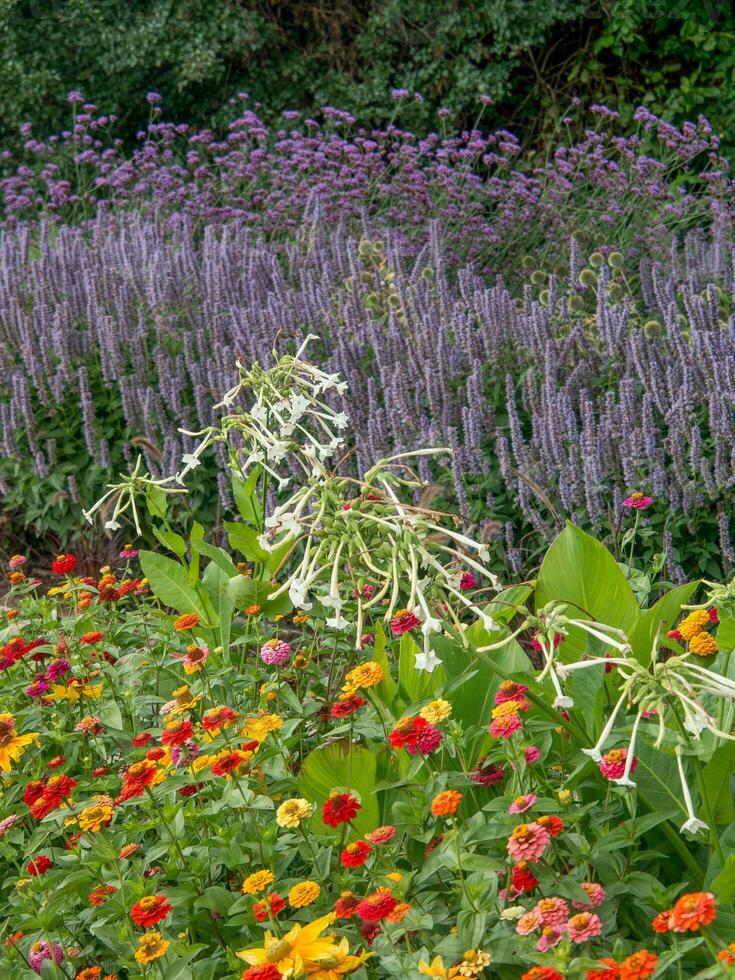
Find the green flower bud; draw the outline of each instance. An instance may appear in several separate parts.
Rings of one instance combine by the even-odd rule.
[[[535,286],[539,287],[544,286],[546,282],[547,276],[545,272],[537,269],[532,273],[531,277],[531,281]]]
[[[616,251],[611,253],[608,257],[608,263],[611,268],[617,269],[622,268],[624,263],[624,257],[620,252]]]
[[[531,271],[534,267],[535,262],[533,257],[529,255],[525,255],[522,260],[522,268],[527,271]]]
[[[583,287],[587,288],[595,286],[597,282],[597,278],[593,270],[585,267],[581,272],[579,277],[580,283]]]
[[[577,294],[571,294],[568,299],[568,307],[571,312],[575,312],[582,308],[583,302],[582,298]]]
[[[662,331],[662,327],[658,320],[652,319],[645,322],[643,326],[643,332],[648,339],[653,339],[661,335]]]
[[[604,261],[604,257],[601,252],[597,251],[591,254],[589,258],[589,264],[595,269],[599,268],[603,265]]]

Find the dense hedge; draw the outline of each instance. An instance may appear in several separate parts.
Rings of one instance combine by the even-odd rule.
[[[621,108],[642,103],[677,123],[705,112],[719,131],[729,133],[735,109],[735,95],[727,84],[735,67],[735,16],[725,5],[627,0],[613,4],[598,0],[477,0],[473,3],[420,0],[408,6],[400,0],[339,0],[306,4],[287,0],[272,5],[251,0],[151,0],[145,4],[118,0],[5,0],[0,9],[0,145],[18,145],[20,124],[32,118],[39,132],[59,130],[70,117],[64,95],[77,88],[123,120],[123,135],[129,140],[146,120],[145,92],[152,89],[163,93],[167,116],[201,124],[215,120],[229,98],[243,89],[277,113],[286,108],[312,109],[326,104],[339,105],[369,123],[384,124],[395,112],[390,90],[401,87],[424,97],[401,108],[401,121],[419,132],[434,127],[437,108],[449,108],[454,126],[468,126],[476,116],[481,92],[496,100],[485,120],[524,131],[551,128],[574,94]]]

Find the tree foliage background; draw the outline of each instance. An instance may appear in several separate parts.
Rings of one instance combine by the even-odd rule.
[[[435,109],[449,107],[453,125],[470,125],[477,114],[479,93],[489,94],[495,103],[483,122],[507,126],[536,139],[549,130],[574,94],[628,111],[641,102],[676,123],[705,112],[720,132],[729,133],[735,110],[735,14],[724,0],[412,0],[270,0],[0,0],[0,145],[18,145],[20,124],[31,120],[38,135],[62,129],[70,117],[64,94],[74,88],[121,120],[121,136],[130,141],[147,118],[146,92],[153,89],[164,95],[164,117],[198,124],[225,118],[228,98],[243,90],[273,114],[287,108],[311,111],[328,104],[353,111],[363,123],[385,123],[395,110],[391,88],[404,88],[424,96],[401,113],[401,122],[418,130],[436,127]]]

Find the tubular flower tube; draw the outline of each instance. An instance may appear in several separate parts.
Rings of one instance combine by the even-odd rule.
[[[690,791],[686,779],[682,759],[682,749],[678,745],[675,750],[678,771],[680,779],[683,797],[687,815],[687,819],[680,829],[682,832],[686,831],[690,833],[695,834],[702,830],[708,830],[709,828],[707,824],[697,818],[694,810]]]

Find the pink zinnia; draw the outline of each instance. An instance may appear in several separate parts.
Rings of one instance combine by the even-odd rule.
[[[548,925],[543,927],[541,935],[536,946],[536,950],[543,953],[556,946],[560,943],[566,931],[564,926],[558,926]]]
[[[12,814],[0,821],[0,839],[2,839],[11,828],[20,820],[20,816],[17,814]]]
[[[516,861],[524,860],[535,861],[541,857],[551,838],[547,830],[538,823],[533,822],[518,825],[512,832],[507,843],[507,850],[510,856]]]
[[[641,491],[635,491],[628,496],[623,502],[623,507],[641,510],[646,510],[654,501],[654,497],[645,496]]]
[[[524,751],[526,765],[530,765],[537,761],[540,757],[540,750],[535,746],[528,746]]]
[[[48,678],[52,681],[56,681],[71,671],[71,665],[68,659],[63,658],[59,658],[51,662],[48,668],[47,673]]]
[[[537,929],[541,927],[542,923],[540,915],[535,908],[520,917],[516,925],[516,933],[523,936],[529,935]]]
[[[281,666],[287,662],[291,653],[291,646],[285,641],[274,638],[264,643],[261,648],[260,653],[261,658],[266,665],[273,666]]]
[[[443,739],[443,733],[437,728],[431,725],[428,725],[420,731],[418,735],[416,744],[418,749],[422,754],[427,755],[438,748]]]
[[[509,738],[517,731],[522,728],[522,723],[518,715],[507,715],[493,720],[489,727],[489,731],[492,736],[498,738]]]
[[[11,557],[8,563],[9,568],[12,569],[18,568],[27,562],[27,557],[22,555],[15,555]]]
[[[598,916],[590,912],[582,912],[569,919],[567,926],[567,931],[570,938],[574,943],[580,943],[585,942],[601,934],[602,930],[602,923]]]
[[[616,780],[622,778],[625,770],[628,750],[624,748],[614,749],[604,755],[599,764],[599,769],[602,775],[611,780]],[[637,758],[634,756],[630,770],[631,774],[635,769],[637,765]]]
[[[408,609],[397,610],[390,622],[391,631],[394,635],[399,636],[420,625],[421,621]]]
[[[61,964],[63,957],[63,952],[61,947],[56,943],[50,944],[46,939],[32,944],[28,957],[29,964],[35,973],[40,975],[44,961],[53,957],[57,965]]]
[[[476,587],[477,583],[476,579],[472,572],[466,570],[461,576],[459,586],[461,591],[467,591]]]
[[[511,680],[506,680],[501,683],[495,696],[495,703],[499,705],[510,700],[517,700],[523,696],[529,689],[526,685],[519,684]]]
[[[510,805],[509,809],[509,813],[514,814],[522,813],[531,808],[537,799],[536,795],[531,793],[517,797]]]
[[[395,837],[396,833],[396,827],[392,825],[384,825],[367,834],[366,835],[367,840],[374,845],[378,845],[387,843]]]
[[[569,917],[569,909],[566,902],[562,899],[558,897],[551,897],[542,899],[536,904],[535,909],[538,913],[543,925],[559,926],[566,922]]]
[[[605,890],[601,884],[593,882],[581,882],[580,886],[586,893],[589,899],[589,903],[571,902],[574,908],[587,911],[600,906],[605,901]]]

